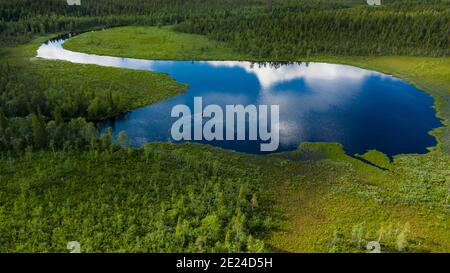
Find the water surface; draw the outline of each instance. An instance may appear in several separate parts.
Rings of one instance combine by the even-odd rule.
[[[133,146],[139,146],[150,141],[173,141],[170,132],[171,127],[176,118],[171,118],[171,110],[174,105],[185,104],[193,108],[193,98],[200,95],[203,99],[203,105],[216,104],[224,107],[228,104],[257,105],[279,105],[280,111],[280,145],[277,152],[295,149],[301,142],[338,142],[344,145],[344,149],[350,154],[361,153],[371,149],[376,149],[391,156],[403,153],[425,153],[427,148],[436,145],[436,141],[428,132],[442,125],[436,117],[432,98],[412,85],[392,76],[351,66],[321,63],[255,64],[248,62],[226,61],[156,61],[94,55],[68,51],[62,48],[63,39],[50,41],[39,48],[38,57],[49,59],[65,60],[76,63],[154,71],[168,73],[178,81],[190,85],[187,92],[156,104],[143,107],[130,112],[121,117],[102,123],[101,129],[112,126],[115,134],[121,131],[126,131]],[[215,141],[206,143],[229,149],[252,153],[260,153],[260,141]]]

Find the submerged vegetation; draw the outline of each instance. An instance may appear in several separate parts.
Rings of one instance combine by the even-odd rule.
[[[373,8],[352,0],[280,1],[187,1],[181,0],[83,1],[81,8],[67,7],[63,1],[0,1],[0,42],[5,45],[0,51],[0,252],[65,252],[67,241],[80,241],[82,252],[199,252],[286,251],[365,252],[368,241],[379,241],[383,252],[448,252],[450,248],[450,101],[449,16],[448,1],[386,1],[385,7]],[[393,74],[412,82],[435,98],[437,112],[446,126],[435,131],[439,144],[424,155],[399,155],[391,159],[376,150],[355,156],[346,155],[339,143],[304,143],[295,151],[267,156],[248,155],[197,144],[150,143],[140,149],[129,148],[125,132],[114,140],[108,130],[99,137],[95,122],[183,92],[187,87],[163,74],[34,59],[36,48],[55,33],[124,25],[163,25],[180,23],[175,29],[194,33],[176,33],[172,27],[125,27],[80,35],[66,44],[69,49],[106,55],[163,59],[189,59],[312,60],[349,64]],[[428,56],[350,56],[355,54],[374,55],[424,55]],[[317,35],[308,30],[312,24],[319,27]],[[304,43],[299,41],[300,37],[309,37]]]

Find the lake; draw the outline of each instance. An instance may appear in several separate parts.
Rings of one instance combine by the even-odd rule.
[[[187,92],[161,102],[137,109],[119,117],[106,121],[100,125],[102,131],[111,126],[116,136],[121,131],[127,131],[131,145],[138,146],[154,141],[173,141],[171,134],[172,124],[178,119],[171,116],[172,107],[178,104],[186,104],[192,108],[194,97],[202,96],[204,105],[215,104],[224,107],[228,105],[279,105],[279,144],[278,152],[296,149],[301,142],[337,142],[343,144],[345,151],[350,154],[363,153],[374,148],[391,156],[404,153],[425,153],[428,147],[436,146],[436,139],[428,134],[433,129],[441,126],[441,122],[435,115],[432,97],[406,82],[392,76],[351,66],[322,63],[285,63],[279,64],[230,61],[160,61],[92,55],[65,50],[62,46],[64,39],[55,39],[44,44],[38,50],[37,57],[48,59],[63,60],[78,63],[161,72],[169,74],[178,81],[190,85]],[[260,153],[260,140],[237,140],[233,141],[197,141],[220,147],[250,153]]]

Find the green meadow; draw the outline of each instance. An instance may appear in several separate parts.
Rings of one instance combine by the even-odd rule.
[[[74,37],[64,44],[65,49],[77,51],[82,48],[82,52],[102,55],[124,57],[152,60],[238,60],[249,59],[250,55],[241,54],[235,51],[224,43],[213,41],[202,35],[183,33],[174,33],[171,26],[154,27],[132,26],[127,27],[120,27],[94,32],[90,32]]]

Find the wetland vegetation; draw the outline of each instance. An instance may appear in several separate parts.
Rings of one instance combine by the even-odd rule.
[[[367,241],[380,241],[383,252],[448,252],[450,248],[450,104],[449,1],[386,1],[385,7],[373,8],[352,0],[282,1],[184,1],[180,0],[160,1],[83,1],[81,8],[67,7],[63,1],[0,1],[0,39],[3,45],[0,51],[0,252],[66,252],[66,242],[77,240],[85,252],[239,252],[243,251],[340,252],[366,252]],[[188,87],[165,74],[36,59],[36,51],[41,43],[62,33],[128,25],[95,33],[86,33],[71,40],[64,46],[77,51],[125,57],[168,59],[190,59],[318,61],[353,65],[395,75],[414,84],[435,98],[437,114],[445,126],[433,131],[439,144],[425,154],[398,155],[390,159],[376,150],[355,157],[344,152],[341,145],[334,143],[304,143],[295,151],[263,156],[244,154],[198,144],[150,143],[139,149],[129,148],[126,133],[113,140],[110,130],[98,137],[95,122],[184,92]],[[310,24],[322,26],[316,40],[308,30]],[[284,32],[275,30],[299,23],[304,27]],[[298,43],[299,36],[312,38],[306,44]],[[364,44],[369,37],[380,37]]]

